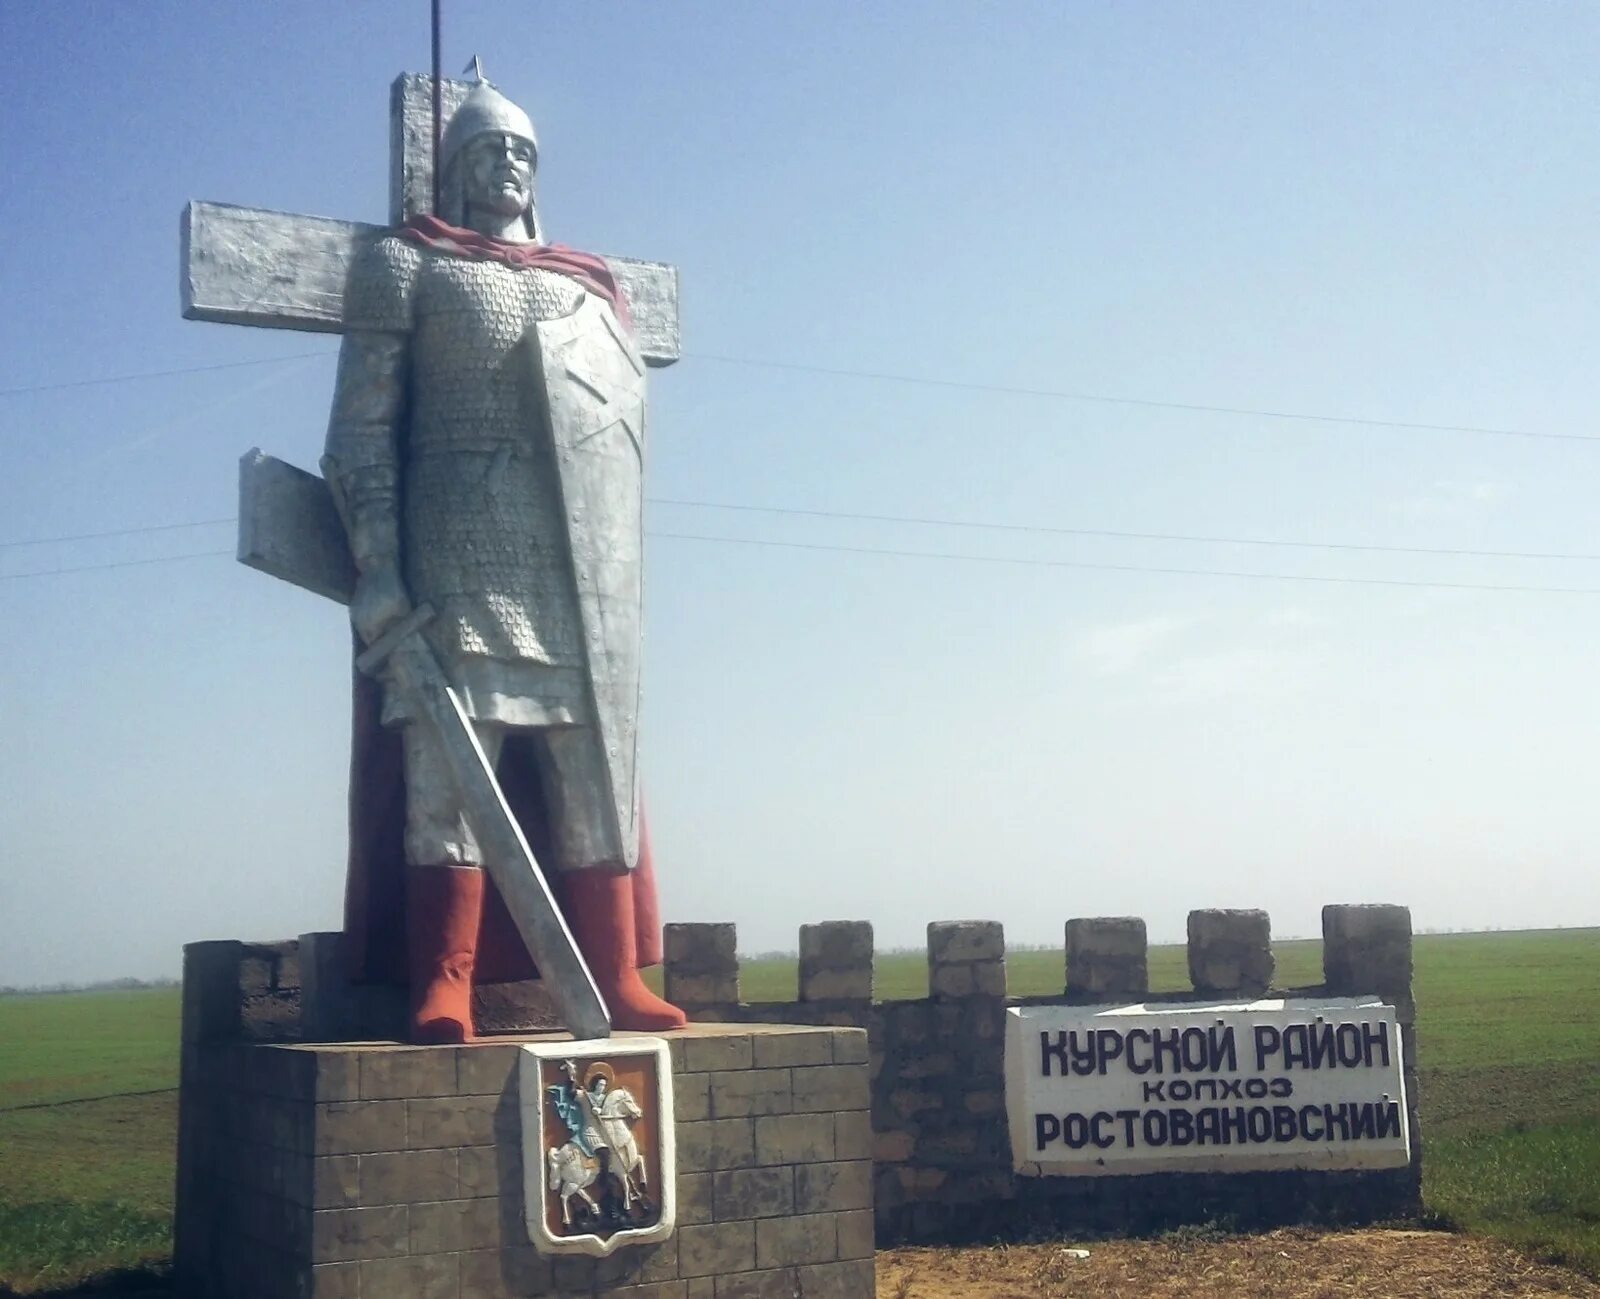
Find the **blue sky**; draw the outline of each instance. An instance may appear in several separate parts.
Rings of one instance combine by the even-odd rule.
[[[542,215],[562,243],[674,262],[682,272],[685,360],[652,376],[650,530],[784,545],[655,538],[650,546],[644,759],[669,920],[737,920],[746,950],[792,947],[800,922],[868,917],[883,946],[918,942],[931,919],[995,918],[1017,942],[1056,942],[1071,915],[1143,914],[1156,938],[1178,937],[1191,906],[1266,906],[1280,934],[1313,934],[1324,901],[1404,901],[1422,928],[1600,924],[1593,769],[1600,561],[1248,545],[1250,540],[1597,556],[1595,121],[1600,13],[1586,5],[522,4],[446,0],[446,68],[474,55],[540,125]],[[0,313],[0,790],[0,983],[172,973],[185,940],[282,937],[339,923],[348,669],[342,611],[228,560],[235,468],[251,445],[312,467],[325,429],[335,338],[182,322],[177,306],[178,213],[191,197],[380,221],[387,201],[387,83],[428,61],[426,3],[122,4],[68,1],[0,7],[0,67],[9,86]],[[1236,540],[1180,542],[716,510],[669,500]],[[1326,422],[1083,400],[1046,393],[1393,421]],[[15,542],[192,522],[198,526],[36,546]],[[1272,572],[1282,582],[1170,570]]]

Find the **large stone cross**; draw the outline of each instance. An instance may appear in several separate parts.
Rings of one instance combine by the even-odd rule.
[[[429,210],[432,191],[431,77],[402,73],[391,87],[390,227],[204,202],[190,202],[182,217],[181,281],[182,313],[188,319],[317,332],[340,332],[343,321],[343,294],[348,268],[361,247],[411,216]],[[348,602],[355,577],[345,533],[322,479],[253,449],[241,462],[238,558],[246,564],[341,602]],[[676,267],[609,255],[607,260],[629,304],[638,348],[648,366],[666,366],[679,359]],[[448,79],[441,87],[445,123],[472,86]]]

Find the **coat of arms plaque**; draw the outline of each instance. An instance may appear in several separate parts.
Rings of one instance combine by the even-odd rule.
[[[523,1132],[526,1223],[530,1238],[541,1252],[608,1255],[621,1246],[653,1243],[671,1236],[675,1219],[675,1152],[670,1054],[665,1040],[651,1037],[624,1037],[586,1041],[525,1044],[519,1073]]]

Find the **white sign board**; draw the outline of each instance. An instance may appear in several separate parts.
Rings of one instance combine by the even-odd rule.
[[[1410,1147],[1399,1028],[1394,1008],[1372,998],[1276,999],[1219,1004],[1163,1003],[1084,1007],[1059,1006],[1015,1007],[1008,1011],[1005,1064],[1008,1114],[1014,1165],[1022,1175],[1098,1176],[1166,1171],[1220,1172],[1280,1169],[1366,1169],[1405,1166]]]

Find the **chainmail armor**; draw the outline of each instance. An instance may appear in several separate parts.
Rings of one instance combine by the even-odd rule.
[[[534,351],[523,339],[532,321],[569,315],[583,301],[583,289],[566,277],[540,268],[514,269],[500,263],[436,253],[392,236],[378,241],[352,274],[346,325],[410,333],[410,410],[400,442],[402,496],[400,534],[406,583],[413,602],[430,602],[439,615],[426,632],[449,676],[468,658],[486,658],[510,664],[586,667],[556,467],[536,383]]]

